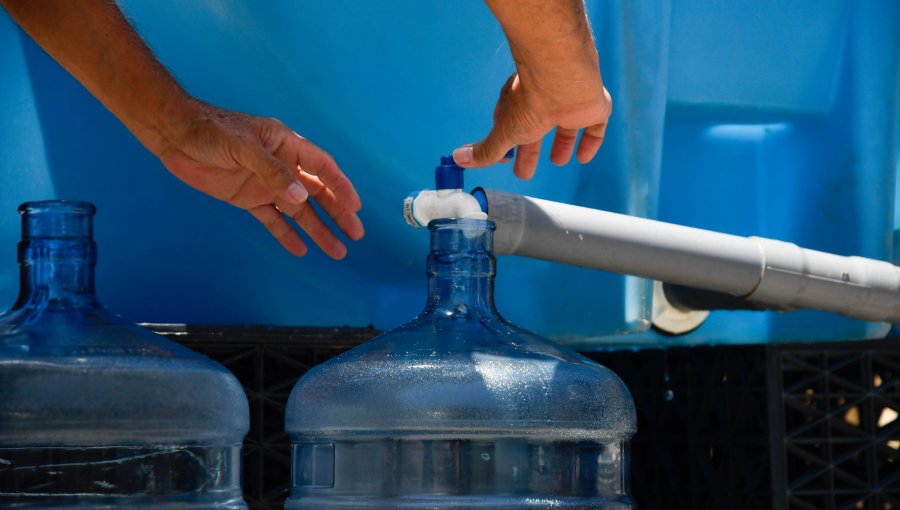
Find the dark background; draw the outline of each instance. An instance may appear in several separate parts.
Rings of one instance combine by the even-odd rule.
[[[638,431],[633,440],[631,492],[641,510],[712,509],[900,509],[900,341],[890,339],[872,342],[674,348],[592,353],[590,357],[614,370],[631,389],[638,411]],[[251,427],[244,448],[244,491],[251,509],[281,509],[290,487],[290,447],[283,429],[285,404],[294,384],[308,369],[378,334],[372,329],[152,326],[157,331],[224,364],[241,380],[250,401]]]

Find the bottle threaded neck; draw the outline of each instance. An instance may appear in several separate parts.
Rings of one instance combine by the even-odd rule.
[[[428,227],[431,232],[431,242],[427,268],[428,277],[456,274],[465,274],[481,277],[493,277],[495,273],[495,260],[492,252],[494,223],[486,220],[462,219],[438,219],[429,223]]]
[[[22,218],[22,240],[19,245],[19,263],[26,264],[48,261],[94,264],[96,260],[96,250],[93,238],[93,217],[96,211],[92,204],[85,202],[58,200],[51,201],[27,202],[18,208]]]
[[[93,219],[96,209],[92,204],[86,202],[54,200],[24,203],[18,208],[22,218],[22,238],[18,247],[18,258],[20,266],[20,293],[17,305],[46,301],[69,302],[92,302],[94,298],[94,267],[96,263],[96,246],[93,239]]]
[[[493,278],[495,274],[495,259],[492,253],[493,232],[495,227],[492,222],[484,220],[462,219],[438,219],[429,223],[428,227],[431,233],[431,248],[427,261],[427,273],[429,284],[429,293],[427,310],[450,310],[453,315],[462,310],[483,310],[494,314],[493,295]]]

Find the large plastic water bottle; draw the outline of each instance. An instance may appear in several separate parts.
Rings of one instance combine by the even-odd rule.
[[[18,247],[22,289],[14,306],[0,317],[0,509],[73,508],[245,509],[241,493],[241,443],[249,424],[248,404],[238,381],[224,367],[192,351],[113,316],[97,303],[94,292],[95,245],[92,239],[93,206],[89,203],[55,201],[27,203],[22,206],[23,238]]]
[[[635,408],[627,388],[613,372],[571,351],[506,322],[497,313],[493,301],[494,258],[491,252],[493,224],[484,220],[432,220],[430,224],[431,250],[428,259],[428,299],[425,311],[409,323],[310,370],[294,388],[287,407],[286,428],[292,440],[293,481],[286,509],[517,509],[524,508],[623,509],[633,508],[627,492],[628,441],[635,431]]]

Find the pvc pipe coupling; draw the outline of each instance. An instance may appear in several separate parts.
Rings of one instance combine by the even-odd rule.
[[[519,255],[648,278],[662,282],[718,292],[754,303],[765,309],[793,310],[807,308],[834,312],[861,320],[900,323],[900,268],[888,262],[860,257],[847,257],[803,248],[791,243],[757,237],[742,237],[522,196],[500,191],[485,189],[472,192],[484,195],[487,213],[497,226],[494,239],[496,253]]]

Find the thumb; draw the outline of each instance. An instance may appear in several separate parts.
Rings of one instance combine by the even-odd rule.
[[[261,145],[245,151],[241,156],[239,163],[261,178],[266,187],[278,196],[293,204],[300,204],[307,200],[308,192],[283,162],[264,149]]]
[[[474,168],[488,166],[496,163],[507,157],[507,153],[517,145],[505,135],[504,131],[495,126],[485,139],[479,142],[462,146],[453,151],[453,157],[455,161],[459,166],[467,168]]]

